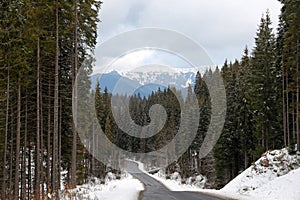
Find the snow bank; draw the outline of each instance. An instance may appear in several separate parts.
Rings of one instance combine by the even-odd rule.
[[[97,182],[81,185],[72,190],[64,191],[62,200],[67,200],[74,199],[83,200],[81,199],[88,200],[137,200],[140,192],[144,190],[144,186],[139,180],[135,179],[129,174],[126,178],[119,180],[113,180],[104,185]]]
[[[177,172],[173,172],[175,173],[171,174],[170,179],[166,179],[165,174],[160,170],[156,173],[155,174],[151,174],[146,171],[144,167],[144,164],[138,161],[136,161],[130,160],[137,163],[138,165],[139,170],[140,170],[145,173],[152,177],[166,186],[169,190],[174,191],[197,191],[202,188],[203,188],[206,181],[207,181],[206,177],[199,175],[195,177],[191,177],[186,180],[186,184],[182,184],[182,179],[179,173]]]
[[[245,200],[249,200],[251,199],[244,195],[227,192],[211,189],[200,189],[202,188],[197,185],[197,183],[192,184],[188,183],[189,179],[187,181],[188,184],[182,184],[178,181],[170,179],[165,179],[164,175],[162,173],[158,172],[158,173],[153,175],[151,174],[147,174],[152,177],[161,183],[167,188],[172,191],[187,191],[198,192],[206,194],[217,197],[223,199],[234,199]],[[203,180],[204,182],[203,177],[199,177],[202,175],[195,177],[199,180],[198,184],[203,183],[202,185],[204,185]]]
[[[200,188],[194,185],[184,184],[180,183],[182,182],[178,180],[180,179],[175,179],[176,174],[173,174],[171,179],[166,179],[164,175],[159,172],[153,175],[151,174],[148,175],[150,176],[157,180],[167,187],[169,190],[174,191],[198,191]]]
[[[196,183],[194,181],[194,184],[190,184],[189,182],[191,178],[187,179],[187,184],[182,184],[177,180],[166,179],[164,174],[161,170],[157,173],[153,175],[146,172],[144,168],[144,164],[140,162],[131,160],[134,162],[138,163],[138,166],[141,171],[148,174],[148,175],[152,177],[161,183],[167,188],[172,191],[190,191],[203,193],[223,199],[230,199],[249,200],[253,200],[248,196],[240,194],[236,194],[228,192],[218,190],[210,189],[201,189],[201,185],[203,185],[206,180],[206,178],[200,175],[196,177]],[[177,176],[176,174],[177,173],[173,174],[173,178]],[[197,185],[198,184],[200,184],[200,187]]]
[[[292,200],[299,200],[300,198],[300,168],[297,169],[292,171],[286,175],[279,177],[278,177],[259,188],[258,189],[251,192],[252,199],[256,199],[258,200],[262,199],[277,200],[281,200],[285,199]]]
[[[290,155],[287,149],[283,149],[281,150],[276,150],[267,152],[250,167],[243,172],[225,186],[221,191],[248,195],[253,197],[250,199],[295,199],[299,200],[300,198],[299,187],[300,189],[300,172],[298,168],[300,167],[300,155]]]
[[[166,179],[164,173],[160,171],[154,175],[148,174],[150,176],[154,178],[166,186],[169,190],[176,191],[191,191],[204,193],[221,198],[229,199],[250,200],[285,200],[283,199],[292,200],[300,200],[300,154],[290,155],[287,149],[282,149],[280,150],[268,151],[250,167],[243,172],[220,190],[208,189],[202,189],[194,185],[188,184],[182,184],[178,181],[169,179]],[[142,163],[137,162],[141,170],[145,171]],[[173,174],[172,178],[178,177],[177,174]],[[190,181],[187,178],[187,183]],[[200,181],[202,179],[198,177]]]

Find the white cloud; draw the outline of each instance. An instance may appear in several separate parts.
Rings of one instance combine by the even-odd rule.
[[[113,68],[117,71],[123,72],[124,71],[128,71],[132,69],[132,68],[136,68],[142,65],[143,65],[145,59],[151,58],[154,53],[152,50],[140,50],[138,51],[134,51],[123,56],[116,60],[113,64]]]
[[[99,24],[99,41],[100,43],[111,37],[125,31],[132,30],[136,28],[147,27],[155,27],[171,29],[182,33],[190,37],[203,46],[216,64],[220,64],[227,58],[232,61],[235,58],[239,58],[243,51],[245,44],[252,48],[256,31],[262,15],[269,8],[274,27],[276,27],[278,20],[278,16],[280,12],[281,4],[275,0],[212,0],[208,1],[196,0],[183,1],[175,0],[153,0],[149,1],[143,0],[103,0],[103,6],[100,12],[100,18],[103,22]]]
[[[150,50],[139,50],[135,51],[129,52],[117,58],[114,58],[106,57],[103,62],[104,64],[101,66],[96,66],[94,70],[94,73],[98,73],[109,72],[115,70],[121,72],[128,71],[132,69],[132,68],[136,68],[142,65],[143,65],[144,61],[147,59],[151,58],[154,53],[154,51]]]
[[[101,73],[110,72],[114,70],[120,72],[127,72],[135,69],[140,67],[152,65],[161,65],[168,66],[171,68],[191,68],[192,66],[186,61],[177,55],[165,51],[153,49],[142,49],[126,53],[126,54],[116,58],[108,57],[104,57],[102,66],[96,66],[94,69],[94,73]]]

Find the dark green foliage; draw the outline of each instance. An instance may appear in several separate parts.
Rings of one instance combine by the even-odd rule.
[[[225,62],[223,69],[222,67],[222,72],[225,83],[226,92],[227,108],[226,119],[222,133],[215,150],[214,154],[216,159],[216,167],[218,182],[218,184],[224,184],[223,181],[230,180],[236,176],[240,168],[240,150],[241,146],[240,141],[240,136],[238,130],[238,118],[237,116],[239,112],[238,107],[239,103],[238,101],[237,82],[238,80],[237,75],[239,64],[236,60],[234,64],[230,63],[229,66]]]
[[[253,111],[253,118],[255,125],[254,133],[257,139],[257,155],[259,155],[271,147],[275,147],[274,139],[277,137],[276,133],[278,130],[277,124],[281,122],[277,117],[280,113],[278,107],[281,108],[280,100],[281,90],[280,85],[281,81],[280,76],[280,72],[275,64],[276,58],[276,53],[275,38],[270,27],[271,23],[268,12],[265,17],[262,18],[255,41],[255,46],[252,54],[251,65],[251,75],[250,80],[252,84],[249,92],[251,99],[251,107]]]
[[[217,187],[221,187],[236,176],[241,171],[249,167],[251,163],[261,156],[262,153],[269,149],[282,148],[283,142],[282,107],[282,85],[281,52],[278,48],[283,45],[280,43],[282,35],[280,33],[276,44],[276,39],[271,28],[271,23],[268,11],[266,16],[262,17],[255,40],[255,45],[251,55],[246,47],[240,63],[237,59],[234,63],[227,64],[227,60],[222,69],[222,74],[225,82],[227,101],[227,113],[224,128],[221,136],[215,148],[214,153],[216,161],[217,179]]]
[[[14,1],[1,1],[0,6],[0,97],[1,104],[0,123],[0,144],[1,161],[6,160],[1,165],[1,172],[5,177],[1,176],[1,199],[8,199],[8,195],[13,199],[40,199],[48,194],[55,194],[59,188],[53,184],[53,180],[60,180],[60,169],[70,171],[72,143],[72,89],[74,85],[73,81],[75,76],[74,61],[76,49],[78,53],[78,69],[84,61],[89,59],[89,55],[95,47],[97,34],[96,35],[98,21],[97,17],[101,1],[38,1],[16,0]],[[56,99],[58,103],[58,137],[54,148],[54,96],[55,56],[58,52],[59,56],[58,87],[58,95]],[[77,166],[83,166],[86,161],[84,157],[85,150],[78,140],[77,154],[78,158]],[[78,184],[87,181],[87,168],[78,168]],[[57,165],[61,167],[53,178],[53,167],[50,161],[55,156],[58,161]],[[33,175],[31,172],[32,163],[38,163],[43,164],[36,168]],[[17,91],[20,87],[20,111],[18,108]],[[80,14],[75,21],[75,9],[80,10]],[[58,12],[58,29],[56,29],[56,7]],[[91,69],[86,68],[86,78],[91,73]],[[64,181],[68,186],[69,178],[68,173]],[[19,165],[16,158],[17,152],[20,152]],[[17,191],[19,186],[21,196],[16,192],[12,195],[12,191]],[[76,20],[83,23],[76,27]],[[75,28],[79,33],[75,39]],[[56,38],[58,42],[58,51],[56,51]],[[20,128],[20,138],[16,137]],[[37,80],[39,80],[39,88],[37,88]],[[33,186],[37,179],[38,185]],[[58,37],[56,37],[56,30],[58,30]],[[48,187],[44,190],[45,183]],[[78,46],[74,46],[77,40]],[[39,124],[39,132],[36,124]],[[87,87],[90,82],[86,81]],[[17,119],[20,113],[20,120]],[[20,150],[15,148],[20,146]],[[36,190],[40,187],[41,191]]]
[[[300,29],[300,13],[299,0],[282,0],[283,6],[281,10],[279,32],[278,41],[277,52],[280,56],[278,59],[278,67],[280,66],[282,69],[283,78],[282,76],[283,84],[283,99],[284,131],[284,137],[285,145],[298,144],[298,147],[300,142],[299,129],[299,69],[300,55],[299,51],[300,37],[299,33]]]

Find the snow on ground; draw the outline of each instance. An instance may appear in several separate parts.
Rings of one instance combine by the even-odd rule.
[[[149,175],[154,178],[160,182],[170,190],[173,191],[188,191],[199,192],[214,196],[226,199],[231,199],[248,200],[248,196],[244,195],[236,194],[228,192],[224,192],[219,190],[209,189],[203,189],[197,185],[196,184],[192,184],[188,182],[186,183],[188,184],[182,184],[180,181],[176,180],[169,179],[165,179],[163,175],[159,174],[161,173],[159,172],[155,174],[154,175],[150,174]]]
[[[135,179],[129,174],[126,177],[120,180],[114,180],[110,181],[106,184],[99,184],[99,180],[96,179],[96,181],[92,183],[92,182],[87,184],[81,185],[76,188],[72,190],[65,191],[64,194],[65,197],[61,199],[64,200],[75,199],[71,197],[76,196],[76,200],[83,200],[81,199],[88,200],[137,200],[140,192],[144,190],[144,186],[139,180]]]
[[[210,189],[201,189],[199,186],[195,185],[187,184],[183,184],[178,180],[165,179],[164,175],[160,171],[157,173],[153,175],[148,173],[147,172],[144,167],[144,164],[140,162],[136,161],[133,162],[139,163],[138,164],[139,168],[142,172],[146,173],[161,183],[167,188],[172,191],[188,191],[199,192],[218,197],[226,199],[231,199],[246,200],[250,200],[249,196],[245,195],[232,193],[218,190]]]
[[[279,199],[300,200],[300,169],[296,169],[300,167],[300,155],[290,155],[287,149],[283,149],[281,150],[276,150],[267,152],[250,167],[243,172],[225,186],[221,191],[246,195],[251,196],[251,199]]]
[[[187,184],[182,184],[179,177],[179,179],[172,178],[171,176],[171,179],[166,179],[162,172],[160,171],[157,173],[153,175],[151,174],[148,175],[150,176],[162,183],[170,190],[173,191],[198,191],[202,188],[195,186],[197,185]]]
[[[181,179],[179,174],[173,174],[170,179],[166,179],[164,175],[161,171],[153,175],[148,173],[152,177],[159,181],[170,190],[175,191],[191,191],[205,193],[214,196],[227,199],[250,200],[285,200],[300,200],[300,154],[290,155],[287,149],[268,151],[250,167],[243,172],[220,190],[206,189],[201,189],[202,185],[205,181],[204,177],[196,177],[196,181],[192,183],[188,178],[187,181],[188,184],[182,184]],[[139,180],[135,179],[129,174],[120,180],[112,180],[107,182],[107,184],[99,184],[99,180],[83,185],[77,187],[76,189],[70,190],[64,193],[65,197],[63,200],[68,200],[75,196],[79,200],[83,199],[88,200],[107,200],[129,200],[138,199],[139,193],[145,188]],[[147,173],[142,163],[135,161],[139,165],[139,169],[145,173]]]
[[[269,200],[300,200],[300,154],[290,155],[287,149],[278,150],[268,151],[250,167],[243,172],[230,182],[223,188],[221,190],[205,189],[201,189],[201,184],[199,185],[192,184],[187,181],[188,184],[181,184],[180,179],[176,180],[166,179],[163,173],[159,172],[153,175],[149,173],[149,176],[153,177],[164,185],[170,190],[175,191],[192,191],[205,193],[219,197],[225,197],[233,199],[246,200],[262,200],[260,199]],[[144,168],[144,164],[138,162],[140,170],[147,173]]]
[[[283,199],[292,200],[299,200],[300,198],[300,168],[297,169],[292,171],[286,175],[279,177],[275,178],[274,180],[269,182],[256,190],[255,190],[250,193],[253,198],[251,199],[255,199],[259,200],[261,199],[270,200],[285,200]]]

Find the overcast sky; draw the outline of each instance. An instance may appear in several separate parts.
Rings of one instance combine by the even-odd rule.
[[[191,38],[204,48],[212,60],[214,64],[222,64],[226,58],[229,60],[239,59],[246,44],[251,50],[253,47],[255,34],[262,15],[269,9],[274,29],[277,26],[281,5],[277,0],[189,0],[185,1],[175,0],[103,0],[102,8],[100,11],[100,18],[101,22],[98,27],[98,45],[107,40],[123,32],[145,27],[152,27],[169,29],[177,31]],[[143,55],[148,61],[154,53],[145,52],[139,56],[139,60],[143,60]],[[102,55],[97,55],[96,49],[96,59]]]

